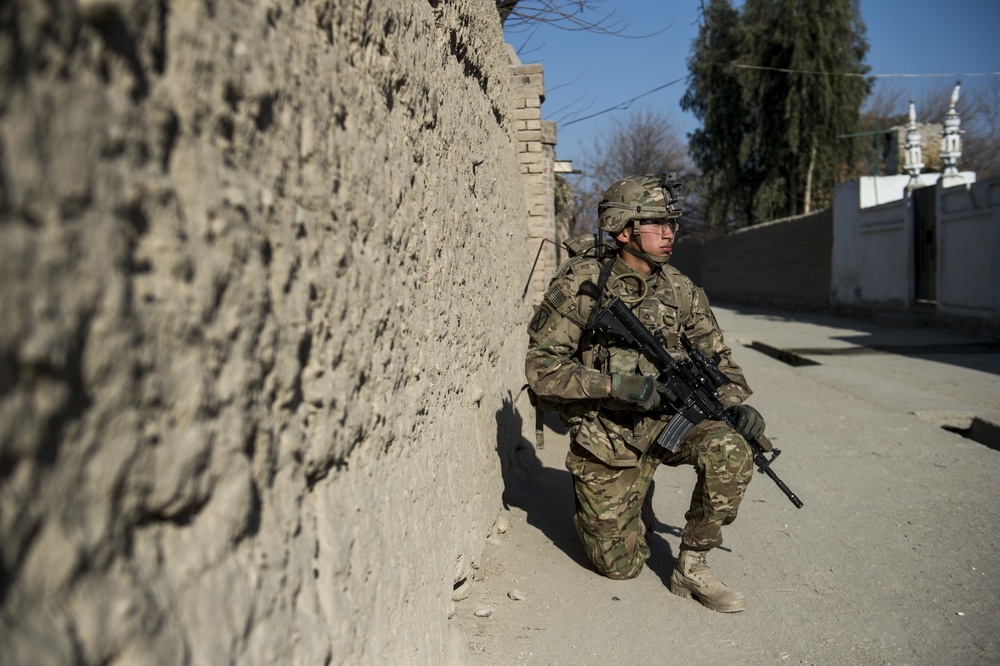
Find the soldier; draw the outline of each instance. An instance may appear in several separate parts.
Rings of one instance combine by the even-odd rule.
[[[738,612],[746,607],[744,596],[723,584],[706,564],[706,553],[722,543],[721,527],[733,522],[753,471],[752,456],[747,441],[764,432],[764,422],[759,412],[743,403],[752,393],[722,336],[704,291],[668,263],[682,210],[679,187],[670,174],[661,178],[645,175],[627,177],[612,184],[599,206],[599,228],[614,239],[615,247],[605,247],[598,235],[568,242],[573,256],[562,265],[531,320],[525,372],[534,398],[545,408],[558,411],[572,438],[565,464],[572,475],[576,499],[575,525],[588,557],[600,573],[615,580],[637,577],[650,553],[645,535],[653,529],[651,505],[654,473],[659,464],[695,466],[697,477],[669,590],[720,612]],[[736,430],[719,421],[704,421],[691,428],[675,454],[651,444],[673,415],[658,389],[657,372],[651,361],[613,336],[587,324],[592,314],[617,295],[678,359],[685,355],[678,342],[682,331],[707,357],[719,356],[719,368],[732,382],[718,390],[723,404],[735,418]]]

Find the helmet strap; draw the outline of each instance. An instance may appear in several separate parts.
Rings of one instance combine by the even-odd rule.
[[[668,263],[670,255],[664,256],[655,256],[646,252],[642,245],[640,226],[640,220],[633,220],[633,238],[635,238],[640,251],[635,251],[631,249],[626,245],[621,246],[623,250],[645,261],[655,270]]]

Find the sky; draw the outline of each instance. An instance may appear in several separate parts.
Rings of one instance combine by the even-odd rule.
[[[685,134],[700,127],[697,118],[681,110],[679,101],[684,92],[691,45],[698,32],[702,0],[603,0],[598,6],[619,16],[625,35],[643,35],[666,30],[649,38],[633,39],[581,31],[567,31],[539,24],[534,30],[505,31],[505,40],[514,46],[522,63],[541,63],[544,67],[546,98],[542,106],[543,119],[557,121],[557,159],[579,161],[585,151],[615,119],[624,120],[630,111],[649,108],[663,113]],[[1000,72],[1000,0],[861,0],[860,9],[869,45],[867,59],[872,74],[916,74],[921,76],[879,78],[876,85],[894,86],[902,92],[902,114],[910,97],[918,99],[924,90],[944,85],[949,92],[958,80],[962,81],[961,95],[974,94],[975,90],[1000,76],[968,76],[977,73]],[[599,112],[622,105],[642,94],[626,110]],[[941,119],[921,118],[917,107],[917,121],[936,123]],[[937,78],[928,74],[947,74]]]

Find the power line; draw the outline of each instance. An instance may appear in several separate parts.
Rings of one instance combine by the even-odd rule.
[[[962,77],[999,76],[1000,72],[958,73],[944,73],[926,74],[904,73],[865,74],[850,72],[827,72],[803,70],[729,63],[732,67],[748,69],[815,75],[836,76],[848,76],[862,78],[912,78],[935,77]],[[560,123],[560,127],[566,127],[613,111],[626,110],[636,101],[642,98],[690,78],[690,74],[661,85],[615,105],[589,115],[566,122]]]
[[[815,75],[838,76],[847,76],[863,78],[907,78],[930,77],[964,77],[995,76],[1000,75],[1000,72],[958,73],[942,73],[926,74],[904,73],[866,74],[851,72],[825,72],[782,68],[731,63],[730,66],[739,68]]]
[[[618,104],[587,116],[560,124],[564,127],[596,117],[612,111],[628,109],[635,101],[658,91],[690,78],[690,74],[659,86]]]

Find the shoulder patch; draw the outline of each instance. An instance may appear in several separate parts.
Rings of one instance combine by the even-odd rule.
[[[568,301],[566,294],[555,285],[552,285],[544,296],[544,299],[549,302],[558,310],[567,299]]]
[[[539,337],[540,333],[546,326],[553,313],[543,304],[536,309],[536,312],[529,324],[529,335],[533,338]]]
[[[576,307],[575,300],[567,294],[565,290],[569,285],[556,280],[551,285],[539,304],[528,326],[528,334],[535,342],[539,342],[551,332],[563,318],[576,319],[575,314]]]

